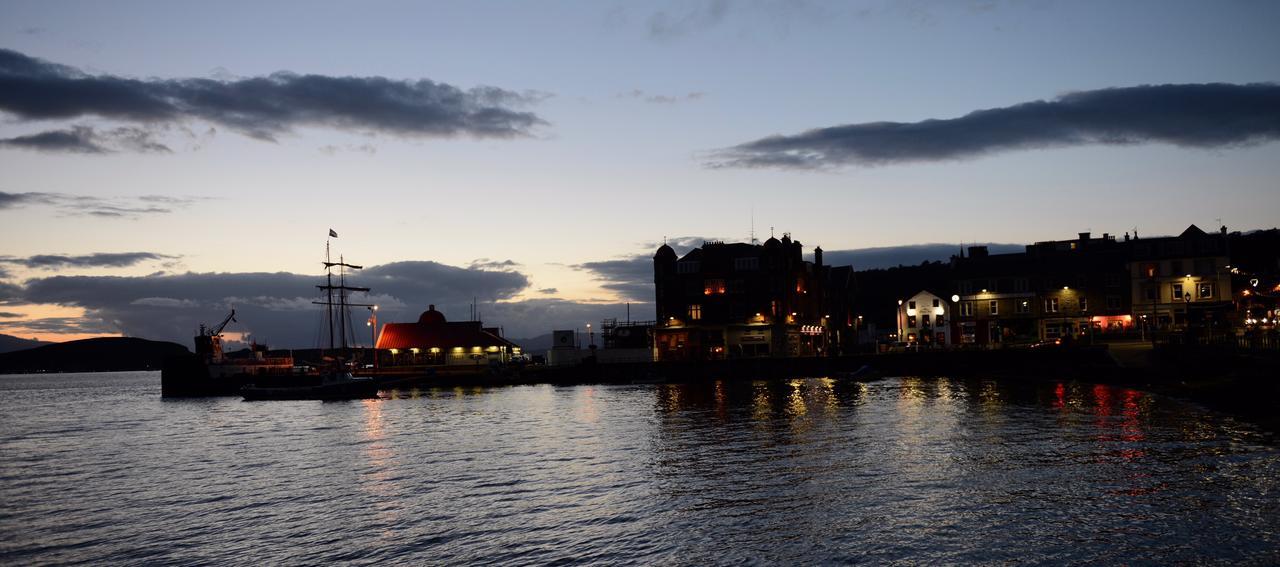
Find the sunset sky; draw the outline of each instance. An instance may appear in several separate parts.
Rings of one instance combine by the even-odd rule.
[[[476,296],[485,320],[520,338],[624,315],[622,302],[634,302],[634,316],[651,315],[650,254],[664,238],[688,246],[709,237],[736,241],[785,231],[863,269],[873,263],[858,249],[967,242],[1022,243],[1093,233],[1177,234],[1189,224],[1247,230],[1274,227],[1280,207],[1280,3],[1268,1],[1157,2],[837,2],[773,1],[587,2],[9,2],[0,3],[0,333],[50,341],[117,333],[187,343],[198,321],[217,322],[231,306],[243,312],[235,330],[281,346],[313,346],[316,312],[309,303],[330,227],[339,232],[334,249],[369,268],[356,281],[372,287],[388,321],[413,319],[432,302],[458,321]]]

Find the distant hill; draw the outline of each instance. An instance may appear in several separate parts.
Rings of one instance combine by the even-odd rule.
[[[520,346],[526,353],[533,354],[543,354],[552,347],[553,341],[553,336],[551,332],[531,338],[517,339],[508,339]]]
[[[24,339],[10,335],[0,334],[0,353],[5,353],[33,348],[54,343],[28,339]]]
[[[190,353],[186,348],[175,343],[124,337],[107,337],[81,340],[50,344],[30,349],[0,354],[0,373],[71,372],[146,370],[159,370],[165,357]]]

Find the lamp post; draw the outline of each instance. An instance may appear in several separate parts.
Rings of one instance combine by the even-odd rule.
[[[1184,304],[1184,333],[1189,337],[1190,331],[1189,304],[1192,298],[1191,294],[1188,292],[1184,292],[1183,296]]]
[[[378,305],[372,305],[367,307],[370,313],[370,317],[367,321],[367,326],[370,326],[371,339],[370,350],[372,355],[374,368],[378,368],[378,359],[376,349],[377,317]]]

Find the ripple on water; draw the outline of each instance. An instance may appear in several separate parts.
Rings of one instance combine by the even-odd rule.
[[[956,563],[1179,562],[1276,563],[1280,501],[1278,452],[1247,426],[1178,402],[1131,390],[1094,385],[907,378],[864,384],[817,379],[680,385],[481,388],[403,392],[391,399],[343,403],[242,403],[238,399],[160,400],[155,373],[0,377],[0,563],[433,563],[772,564],[868,562]]]

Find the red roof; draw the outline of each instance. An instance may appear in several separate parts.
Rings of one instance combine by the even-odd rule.
[[[376,348],[381,349],[439,348],[445,350],[457,347],[469,348],[474,347],[515,347],[516,345],[494,334],[482,330],[480,322],[461,322],[455,323],[436,322],[432,323],[389,323],[384,325],[378,338]]]

